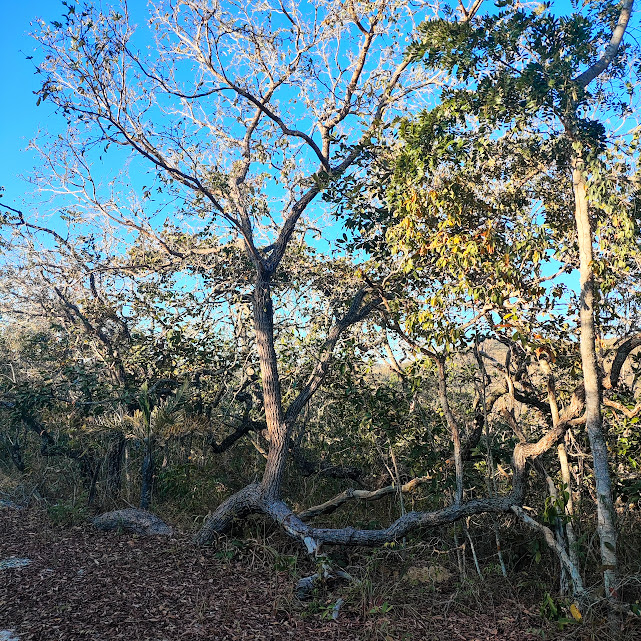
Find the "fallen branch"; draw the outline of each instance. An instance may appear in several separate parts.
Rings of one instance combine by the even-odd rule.
[[[303,521],[308,521],[318,516],[331,513],[344,504],[352,500],[375,501],[391,494],[397,494],[399,491],[405,493],[411,492],[424,483],[430,481],[432,477],[428,476],[414,478],[401,486],[391,485],[374,490],[363,490],[347,489],[331,499],[323,503],[300,512],[297,516]]]
[[[508,496],[475,499],[431,512],[407,512],[386,528],[375,530],[361,530],[350,527],[342,528],[317,528],[309,526],[282,501],[271,496],[259,484],[252,484],[228,498],[208,517],[195,539],[198,544],[207,544],[217,535],[228,531],[235,519],[258,513],[262,513],[280,525],[288,535],[304,544],[309,554],[319,557],[322,545],[380,546],[400,539],[418,528],[432,528],[451,523],[467,517],[485,513],[509,513],[513,506],[522,506],[525,497],[526,464],[528,460],[534,459],[546,451],[565,435],[567,423],[561,419],[559,426],[545,433],[538,441],[531,443],[517,443],[513,455],[513,490]],[[337,505],[350,498],[336,499]],[[383,487],[382,495],[390,491]]]
[[[260,511],[283,527],[286,533],[304,543],[310,553],[318,556],[323,545],[345,545],[375,547],[399,540],[411,532],[419,528],[432,528],[452,523],[466,517],[486,513],[508,513],[518,498],[513,493],[505,497],[475,499],[459,504],[453,505],[431,512],[409,512],[399,518],[386,528],[371,530],[350,527],[340,528],[318,528],[307,525],[282,501],[273,501],[263,504]]]

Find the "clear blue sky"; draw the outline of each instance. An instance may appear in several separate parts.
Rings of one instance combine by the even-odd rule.
[[[35,72],[35,62],[39,59],[36,41],[28,35],[35,30],[35,20],[41,18],[48,22],[61,19],[66,10],[61,0],[16,0],[4,6],[0,23],[0,150],[0,186],[5,186],[5,194],[2,199],[7,205],[22,207],[24,203],[34,205],[37,201],[30,198],[31,186],[22,177],[28,177],[39,161],[38,154],[24,150],[41,129],[51,132],[61,131],[65,125],[63,118],[55,114],[51,103],[46,101],[36,106],[37,97],[33,92],[39,89],[39,77]],[[146,12],[147,0],[134,0],[131,4],[136,18],[140,21]]]
[[[36,155],[23,151],[40,127],[55,127],[58,122],[57,117],[51,117],[52,109],[50,105],[36,106],[36,97],[32,92],[38,89],[38,79],[34,72],[33,60],[27,60],[25,56],[34,55],[36,44],[28,35],[31,29],[30,22],[37,16],[50,20],[58,18],[64,8],[59,0],[28,0],[8,3],[3,8],[3,18],[0,22],[0,122],[0,184],[6,188],[6,195],[3,199],[7,204],[20,203],[29,186],[18,179],[19,174],[29,174],[37,160]]]

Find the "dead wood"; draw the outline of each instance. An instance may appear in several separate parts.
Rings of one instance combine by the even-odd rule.
[[[129,508],[105,513],[96,517],[92,521],[93,525],[97,528],[104,531],[123,530],[145,536],[158,535],[171,536],[173,533],[172,528],[154,514],[142,509]]]

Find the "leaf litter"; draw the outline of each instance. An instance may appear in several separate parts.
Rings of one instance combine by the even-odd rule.
[[[367,612],[343,605],[337,618],[311,612],[292,595],[294,580],[269,568],[256,568],[243,561],[217,558],[215,548],[197,548],[187,535],[177,535],[171,540],[94,530],[89,524],[68,529],[53,528],[44,515],[31,510],[15,511],[3,510],[0,514],[0,559],[31,562],[6,568],[0,579],[0,629],[0,641],[90,640],[161,641],[212,639],[219,641],[370,641],[421,641],[452,640],[532,641],[540,639],[543,622],[534,608],[526,609],[508,601],[495,603],[490,612],[442,606],[453,601],[453,594],[429,593],[410,606],[399,603],[388,608],[375,608]],[[554,631],[546,629],[546,639],[554,638]]]

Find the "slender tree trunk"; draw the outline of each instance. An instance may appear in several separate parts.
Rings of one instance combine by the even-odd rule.
[[[131,484],[130,461],[130,450],[129,445],[127,441],[125,441],[124,456],[125,485],[125,494],[129,502],[131,498]]]
[[[125,436],[119,432],[109,445],[107,456],[107,475],[106,484],[109,492],[113,495],[119,494],[122,483],[122,471],[126,442]]]
[[[461,504],[463,496],[463,465],[461,451],[460,435],[457,423],[451,411],[447,394],[447,384],[445,366],[445,357],[438,356],[436,360],[438,371],[438,390],[439,400],[446,419],[447,424],[451,432],[454,449],[455,472],[456,478],[456,485],[455,504]]]
[[[565,529],[568,543],[568,554],[570,559],[573,564],[579,567],[579,563],[576,546],[576,536],[573,523],[574,513],[571,476],[570,471],[565,443],[561,442],[557,447],[560,464],[563,483],[568,494],[568,499],[566,505],[566,512],[567,520]]]
[[[576,157],[572,160],[573,187],[575,202],[575,213],[580,261],[580,346],[585,392],[586,427],[593,458],[597,503],[598,529],[605,590],[608,597],[613,599],[617,596],[615,592],[617,575],[616,532],[607,447],[603,429],[601,409],[601,389],[597,361],[595,338],[595,323],[594,304],[596,287],[593,269],[593,235],[590,222],[586,184],[583,159]]]
[[[92,477],[90,485],[88,498],[87,503],[88,507],[92,505],[96,495],[97,489],[97,483],[103,461],[101,459],[97,462],[94,473]]]
[[[557,400],[555,380],[550,363],[546,357],[539,359],[539,365],[547,380],[548,399],[552,418],[553,428],[558,429],[560,421],[560,413]],[[554,520],[554,530],[558,545],[562,548],[567,550],[570,561],[575,564],[577,571],[579,566],[576,562],[576,558],[571,555],[570,546],[573,542],[568,536],[566,541],[566,526],[565,519],[558,515]],[[566,594],[569,586],[568,575],[565,565],[561,562],[560,571],[560,594]],[[558,494],[554,482],[548,477],[549,482],[550,496],[554,503],[558,505]],[[567,456],[565,459],[565,468],[563,468],[562,454],[565,455],[565,449],[561,450],[561,444],[558,447],[559,458],[561,462],[563,481],[566,482],[565,472],[568,470],[567,463]],[[571,529],[571,523],[567,522],[567,526]],[[566,486],[569,487],[569,481]]]
[[[141,477],[142,475],[141,484],[140,508],[148,510],[151,502],[154,468],[152,444],[149,436],[145,441],[145,453],[142,465]]]
[[[277,362],[277,357],[274,345],[273,308],[268,274],[261,272],[257,277],[254,294],[254,325],[261,372],[265,414],[269,444],[269,450],[265,469],[261,485],[263,494],[266,500],[279,498],[286,463],[289,440],[288,427],[283,414],[281,391]]]

